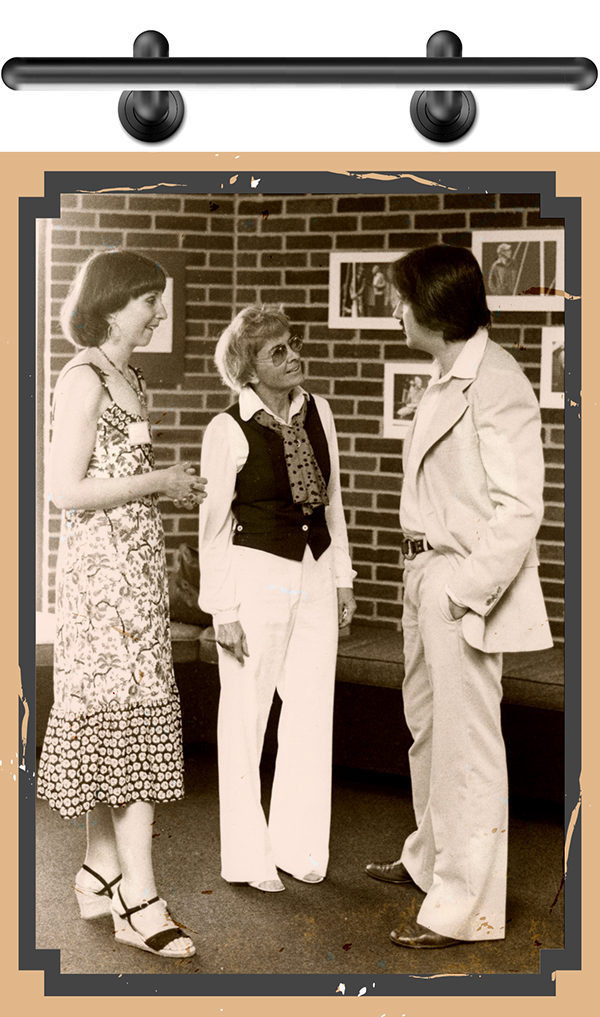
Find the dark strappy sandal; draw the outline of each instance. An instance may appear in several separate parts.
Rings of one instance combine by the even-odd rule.
[[[120,943],[138,948],[154,954],[174,959],[192,957],[196,951],[193,943],[174,922],[168,913],[165,901],[157,896],[136,906],[130,908],[126,906],[119,887],[116,892],[118,899],[112,902],[112,911],[115,929],[115,939]],[[157,932],[146,938],[135,928],[131,916],[151,907],[156,917]],[[180,941],[175,949],[168,947],[176,941]]]
[[[113,896],[113,889],[122,879],[121,873],[109,883],[99,874],[83,863],[82,869],[90,874],[101,884],[101,888],[96,891],[80,885],[76,882],[74,887],[82,918],[87,920],[112,913],[111,908],[111,903]]]

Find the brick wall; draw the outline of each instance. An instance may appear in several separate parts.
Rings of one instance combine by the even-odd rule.
[[[382,438],[384,361],[416,358],[395,332],[328,328],[328,253],[337,250],[399,250],[440,242],[470,247],[472,229],[562,228],[562,220],[539,219],[539,197],[529,194],[454,194],[329,195],[286,195],[63,195],[61,218],[48,224],[51,289],[49,387],[74,350],[62,336],[58,319],[60,303],[79,264],[95,249],[117,245],[134,249],[187,251],[185,378],[180,386],[151,390],[150,410],[156,422],[155,445],[159,465],[187,458],[198,461],[203,430],[210,418],[231,402],[211,363],[216,339],[235,311],[252,301],[282,302],[294,325],[304,335],[308,388],[328,398],[336,419],[340,444],[343,487],[361,622],[397,627],[401,614],[398,507],[402,468],[402,442]],[[555,639],[563,639],[564,477],[563,411],[542,409],[543,439],[546,459],[545,516],[539,535],[542,581]],[[492,337],[515,356],[535,388],[539,388],[542,326],[563,323],[563,315],[553,312],[494,312]],[[163,503],[169,560],[180,542],[197,542],[197,518]],[[51,506],[48,521],[49,554],[43,604],[53,605],[54,571],[60,519]]]

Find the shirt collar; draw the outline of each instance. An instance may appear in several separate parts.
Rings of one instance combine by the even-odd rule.
[[[263,409],[277,420],[280,420],[284,425],[288,423],[275,415],[263,402],[251,385],[247,385],[242,388],[239,397],[239,409],[241,418],[246,421],[250,419],[258,410]],[[290,420],[300,409],[304,400],[308,394],[301,386],[296,386],[292,391],[290,415]]]
[[[486,329],[479,329],[466,343],[450,370],[442,378],[440,361],[434,361],[431,379],[431,384],[440,381],[444,381],[452,377],[467,379],[476,377],[487,344],[488,334]]]

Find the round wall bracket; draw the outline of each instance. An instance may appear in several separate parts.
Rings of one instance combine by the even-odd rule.
[[[180,92],[163,92],[158,94],[166,98],[167,111],[160,110],[161,116],[157,119],[147,119],[140,114],[135,98],[141,93],[133,92],[122,92],[119,100],[118,111],[121,124],[130,135],[138,140],[148,143],[164,141],[177,131],[182,122],[184,114],[184,104]],[[142,93],[146,95],[152,95],[152,93]]]
[[[184,112],[184,103],[180,92],[162,91],[139,91],[123,92],[119,100],[118,111],[121,124],[131,136],[146,143],[161,142],[174,134],[182,123]],[[169,44],[165,36],[155,31],[147,31],[140,34],[133,43],[133,57],[139,59],[169,58]]]
[[[466,134],[473,125],[476,115],[476,103],[472,93],[459,91],[428,91],[414,93],[411,101],[410,112],[412,121],[419,133],[430,140],[440,143],[455,141]],[[449,31],[440,31],[433,34],[427,42],[426,55],[428,59],[453,61],[462,58],[462,43],[457,35]]]
[[[422,135],[430,140],[437,142],[452,142],[465,135],[473,125],[476,115],[476,104],[472,92],[453,92],[453,96],[460,97],[460,107],[458,113],[449,120],[439,119],[435,116],[428,101],[428,97],[440,93],[418,92],[413,94],[410,107],[410,113],[413,124]]]

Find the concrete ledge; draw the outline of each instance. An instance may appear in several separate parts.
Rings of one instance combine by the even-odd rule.
[[[353,626],[351,634],[340,638],[334,716],[333,761],[338,765],[407,777],[411,738],[404,719],[401,689],[403,666],[401,634],[393,630],[367,626]],[[537,653],[506,654],[504,660],[502,723],[506,745],[511,793],[557,801],[564,800],[563,777],[563,654],[562,647]],[[173,623],[172,629],[175,672],[182,704],[184,745],[216,742],[219,684],[214,630]],[[53,618],[38,623],[38,640],[45,635],[45,640],[38,643],[35,715],[36,743],[41,747],[53,698]],[[276,695],[265,738],[265,755],[276,753],[279,700]]]
[[[355,625],[350,634],[340,638],[336,675],[336,681],[401,690],[404,672],[401,634],[393,630],[369,626]],[[545,650],[505,654],[503,664],[503,703],[527,706],[559,711],[564,711],[564,653],[561,646]],[[217,652],[213,627],[205,629],[176,622],[171,625],[174,664],[192,663],[217,664]],[[38,616],[36,658],[38,666],[53,666],[53,615]]]

